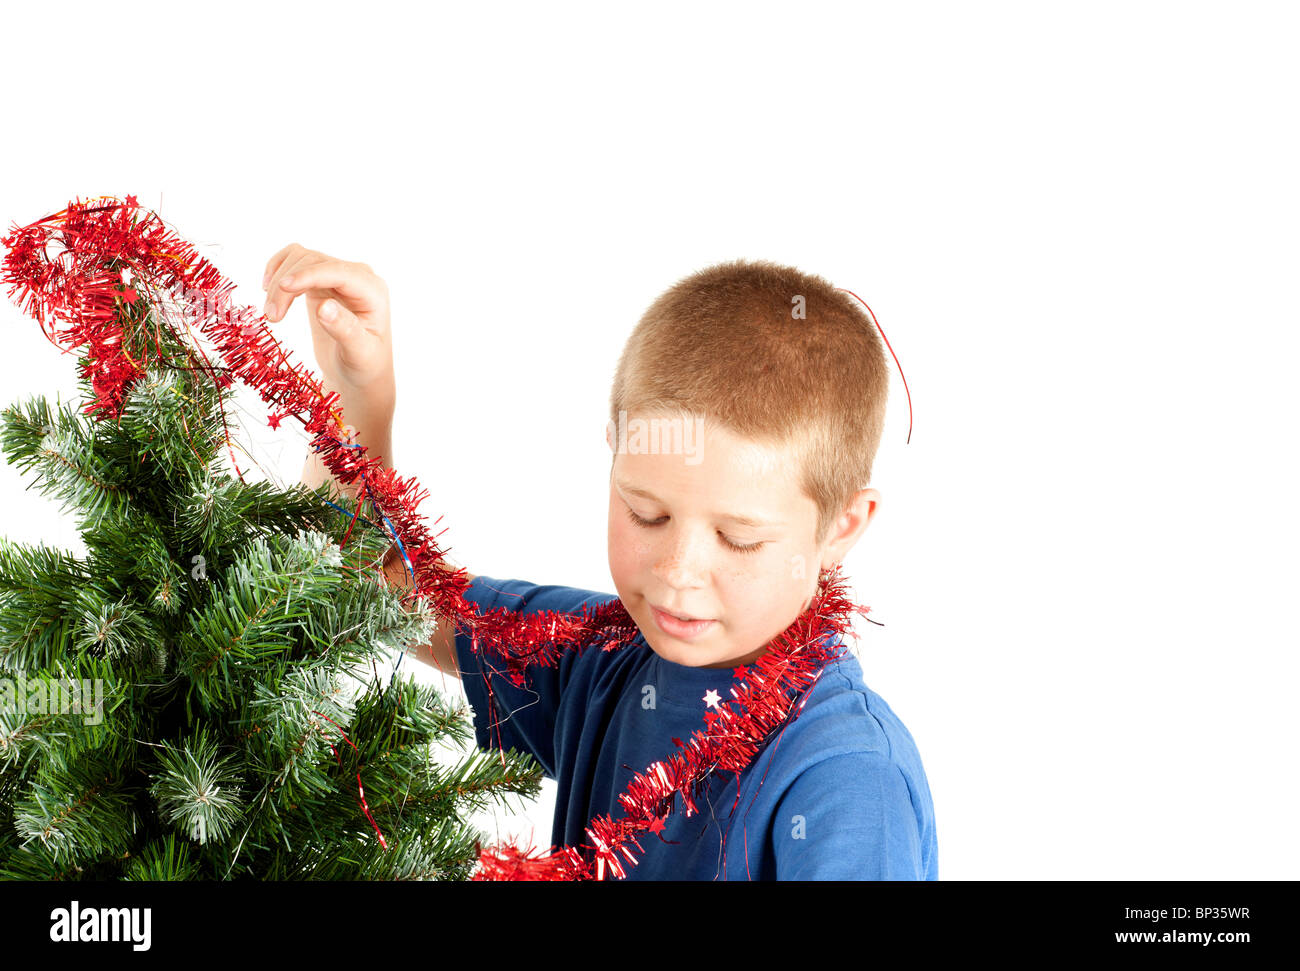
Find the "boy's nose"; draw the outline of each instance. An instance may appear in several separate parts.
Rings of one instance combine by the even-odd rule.
[[[698,543],[694,544],[687,540],[679,540],[663,552],[653,572],[667,586],[677,590],[689,589],[702,586],[708,571],[706,558]]]
[[[665,585],[675,590],[685,590],[699,587],[703,585],[698,573],[672,566],[657,571],[660,578]]]

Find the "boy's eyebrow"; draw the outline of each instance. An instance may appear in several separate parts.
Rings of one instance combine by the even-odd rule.
[[[766,527],[775,527],[784,526],[785,522],[774,522],[730,514],[721,514],[717,518],[742,525],[761,528]],[[620,491],[629,493],[663,505],[663,501],[646,490],[628,485],[615,479],[616,485]]]

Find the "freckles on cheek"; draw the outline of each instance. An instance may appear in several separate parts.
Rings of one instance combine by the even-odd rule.
[[[793,593],[793,587],[788,578],[788,571],[778,559],[739,567],[729,574],[729,585],[735,601],[745,604],[745,608],[751,616],[760,617],[772,612],[781,612]]]
[[[609,558],[612,572],[625,577],[633,575],[639,570],[641,560],[643,555],[641,551],[644,545],[632,531],[631,524],[617,522],[615,519],[611,519],[609,531]]]

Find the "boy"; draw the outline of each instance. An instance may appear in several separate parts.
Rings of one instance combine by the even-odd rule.
[[[622,816],[618,797],[634,774],[674,753],[674,741],[703,728],[708,707],[728,698],[734,669],[750,663],[808,607],[821,572],[841,562],[873,517],[881,495],[866,484],[882,431],[889,374],[875,326],[848,296],[820,278],[770,263],[737,261],[708,268],[677,283],[651,305],[628,340],[615,374],[607,438],[612,450],[607,551],[615,589],[641,635],[622,650],[572,652],[551,668],[532,667],[522,688],[491,672],[505,666],[474,654],[466,637],[445,626],[416,655],[462,680],[472,706],[478,746],[528,751],[558,786],[553,844],[580,846],[592,816]],[[928,783],[913,738],[891,709],[864,684],[858,660],[849,653],[823,670],[793,721],[740,774],[716,773],[690,818],[677,801],[657,839],[645,838],[627,879],[937,879],[937,842]],[[317,359],[361,442],[388,461],[394,388],[387,288],[368,266],[337,261],[294,244],[277,253],[266,267],[267,320],[279,320],[298,293],[306,295]],[[481,609],[573,611],[613,599],[610,594],[471,574],[465,597]],[[329,474],[313,456],[303,481],[316,486]],[[386,571],[391,583],[407,582],[399,561]]]

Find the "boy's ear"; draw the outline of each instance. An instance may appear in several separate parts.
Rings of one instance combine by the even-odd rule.
[[[836,521],[827,537],[821,565],[821,570],[826,570],[841,562],[858,541],[879,508],[881,497],[879,490],[867,488],[856,493],[847,508]]]

